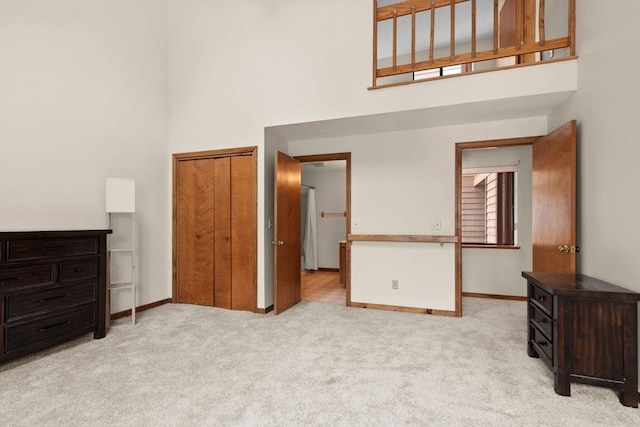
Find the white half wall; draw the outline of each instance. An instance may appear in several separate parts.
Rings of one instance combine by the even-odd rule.
[[[351,302],[451,311],[455,311],[455,244],[378,242],[352,242],[351,247],[351,269],[352,275]],[[398,289],[392,289],[392,280],[398,280]]]

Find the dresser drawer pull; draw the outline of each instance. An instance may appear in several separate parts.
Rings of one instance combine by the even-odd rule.
[[[545,296],[541,295],[542,296],[538,296],[537,299],[540,303],[541,302],[545,301]]]
[[[70,321],[64,321],[66,322],[62,322],[45,327],[38,329],[38,332],[44,332],[48,330],[52,329],[69,324],[72,322]]]
[[[40,299],[38,302],[42,303],[46,302],[63,298],[66,298],[72,296],[72,294],[66,294],[64,295],[60,295],[52,297]]]
[[[74,270],[74,272],[77,272],[75,273],[80,272],[84,270],[80,267],[76,267]]]
[[[548,321],[544,318],[539,318],[541,319],[535,319],[535,320],[538,324],[542,324],[547,322]]]
[[[537,342],[538,345],[542,347],[548,345],[548,342],[543,340],[541,340]]]

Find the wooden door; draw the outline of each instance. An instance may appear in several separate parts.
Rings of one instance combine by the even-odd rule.
[[[236,310],[256,311],[257,306],[257,193],[256,188],[257,176],[255,159],[251,156],[244,155],[231,157],[231,192],[230,196],[232,209],[231,222],[231,309]]]
[[[214,235],[214,159],[202,159],[176,162],[175,180],[179,183],[174,193],[177,206],[174,222],[175,241],[174,246],[177,255],[174,259],[175,282],[179,284],[174,291],[175,302],[205,305],[214,305],[214,253],[213,249]]]
[[[576,207],[576,121],[571,121],[547,135],[539,138],[533,144],[532,208],[533,256],[533,271],[540,272],[575,273],[576,254],[570,249],[576,245],[576,229],[575,225]]]
[[[301,167],[298,161],[280,152],[276,152],[275,159],[274,207],[275,205],[274,250],[274,314],[279,314],[297,303],[301,300],[301,238],[300,234],[301,206],[300,188],[301,184]]]
[[[257,168],[255,147],[179,154],[174,155],[174,259],[173,293],[175,302],[199,304],[229,309],[255,311],[257,307]]]

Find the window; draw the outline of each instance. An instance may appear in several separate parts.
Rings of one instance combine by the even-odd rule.
[[[500,245],[516,245],[516,217],[515,192],[516,166],[463,169],[462,177],[461,206],[461,231],[463,244]]]
[[[421,80],[430,79],[436,77],[453,75],[460,74],[464,72],[468,72],[468,64],[462,64],[436,68],[422,71],[418,71],[413,73],[413,80]]]

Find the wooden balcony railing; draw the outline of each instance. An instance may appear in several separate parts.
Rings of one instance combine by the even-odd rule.
[[[545,10],[545,0],[407,0],[389,4],[389,0],[374,0],[373,45],[373,83],[371,89],[412,83],[416,81],[446,75],[447,68],[457,66],[453,73],[465,73],[485,71],[511,66],[575,57],[575,0],[552,0],[552,10]]]

